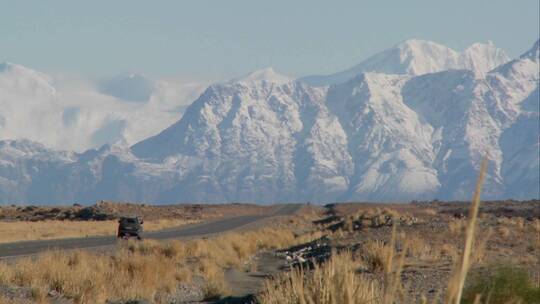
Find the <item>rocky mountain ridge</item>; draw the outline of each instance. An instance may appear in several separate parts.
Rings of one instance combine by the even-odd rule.
[[[484,198],[539,198],[539,74],[538,42],[519,58],[510,61],[495,50],[495,59],[477,59],[478,50],[460,53],[459,58],[469,58],[469,69],[455,69],[444,66],[442,71],[416,68],[393,73],[361,72],[344,81],[328,86],[311,86],[303,79],[295,80],[268,69],[252,73],[246,77],[209,86],[186,110],[182,118],[158,134],[131,146],[124,144],[108,145],[82,153],[58,152],[29,141],[0,141],[0,202],[93,202],[100,199],[162,203],[185,202],[259,202],[397,201],[437,199],[467,200],[472,194],[480,159],[486,155],[490,161],[484,194]],[[429,45],[445,55],[442,61],[448,61],[448,50]],[[424,63],[412,66],[428,68],[432,58],[427,56]],[[495,48],[472,46],[483,50]]]

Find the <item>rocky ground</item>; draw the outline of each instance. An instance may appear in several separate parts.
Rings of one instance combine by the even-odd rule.
[[[295,234],[318,232],[318,236],[312,241],[288,248],[260,251],[239,267],[225,269],[224,279],[228,287],[225,293],[214,299],[205,297],[204,283],[195,278],[190,284],[179,285],[176,290],[157,296],[162,303],[254,303],[266,280],[277,277],[297,266],[309,271],[315,263],[323,263],[336,252],[350,251],[356,259],[362,262],[358,272],[371,279],[383,281],[384,259],[381,252],[390,243],[395,225],[396,255],[404,254],[404,264],[400,275],[403,288],[412,302],[420,302],[423,296],[429,299],[443,298],[451,273],[462,249],[464,228],[467,220],[468,202],[436,202],[415,202],[408,204],[373,204],[361,203],[331,204],[322,208],[314,207],[309,210],[318,217],[312,217],[311,224],[295,226]],[[483,202],[479,216],[471,274],[488,271],[492,265],[510,265],[527,270],[533,281],[540,281],[540,200],[519,202],[515,201]],[[0,294],[22,298],[32,294],[30,289],[0,286]],[[53,303],[67,303],[64,299],[49,295]],[[142,301],[120,303],[153,303]]]
[[[422,297],[442,299],[446,291],[450,276],[462,249],[463,235],[470,203],[462,202],[436,202],[416,202],[409,204],[377,204],[361,203],[331,204],[326,206],[322,217],[314,222],[316,227],[324,232],[324,236],[311,242],[270,253],[266,252],[262,253],[255,258],[257,264],[254,271],[231,275],[229,279],[236,287],[237,303],[249,302],[251,298],[249,294],[261,289],[263,278],[272,277],[293,267],[312,268],[313,263],[324,263],[333,253],[345,251],[353,252],[353,256],[366,262],[358,271],[373,279],[383,281],[382,261],[378,261],[372,245],[377,244],[387,245],[390,241],[394,223],[397,230],[396,255],[406,249],[401,281],[412,302],[420,302]],[[495,265],[509,265],[527,270],[533,281],[540,281],[540,200],[530,201],[499,201],[482,203],[478,225],[473,267],[470,272],[472,274],[485,272]],[[243,291],[246,298],[238,297]]]
[[[406,250],[401,280],[412,301],[420,301],[423,295],[428,298],[440,297],[445,294],[450,276],[463,245],[464,230],[470,203],[464,202],[440,202],[437,201],[397,205],[355,204],[331,204],[326,206],[325,217],[315,222],[322,229],[328,231],[328,235],[323,239],[290,249],[285,257],[292,264],[307,266],[314,260],[321,262],[328,258],[331,252],[352,251],[353,255],[369,262],[359,271],[382,281],[381,261],[370,261],[373,257],[373,243],[389,244],[392,233],[392,225],[396,225],[397,236],[396,249],[398,254]],[[540,200],[529,201],[503,201],[483,202],[480,209],[472,273],[482,272],[494,265],[509,265],[527,270],[533,281],[537,283],[540,279]]]
[[[77,204],[70,206],[36,206],[32,205],[22,206],[12,205],[4,206],[0,206],[0,220],[9,221],[71,220],[71,221],[104,220],[116,219],[120,216],[133,214],[141,216],[146,220],[179,218],[189,220],[197,220],[236,215],[254,214],[266,212],[269,208],[250,204],[223,204],[217,205],[201,204],[157,205],[100,201],[94,205],[84,206]]]

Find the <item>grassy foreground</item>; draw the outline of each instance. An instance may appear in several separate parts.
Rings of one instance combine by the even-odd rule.
[[[132,241],[124,242],[112,253],[95,253],[84,251],[54,251],[45,253],[36,257],[22,258],[12,262],[0,262],[0,285],[26,287],[31,289],[33,301],[40,303],[47,303],[50,291],[58,293],[78,303],[103,303],[108,300],[151,299],[155,303],[166,303],[166,295],[174,291],[179,284],[191,282],[194,277],[203,278],[206,298],[213,298],[225,293],[228,287],[224,281],[224,270],[229,267],[242,268],[245,261],[259,250],[282,248],[307,241],[316,236],[309,233],[299,236],[294,234],[289,226],[275,225],[249,232],[236,232],[226,233],[213,238],[184,241],[159,242],[146,240],[141,242]]]
[[[31,289],[33,301],[46,303],[52,290],[77,303],[103,303],[107,300],[147,299],[154,303],[171,303],[166,297],[183,284],[191,284],[202,279],[205,297],[211,300],[230,293],[223,272],[232,267],[243,271],[250,267],[251,258],[260,251],[285,248],[327,235],[334,251],[329,259],[308,269],[296,268],[268,280],[256,300],[261,303],[278,304],[345,304],[362,303],[379,304],[402,303],[472,303],[477,304],[540,303],[540,278],[537,271],[525,267],[540,264],[540,219],[526,220],[522,217],[511,218],[478,213],[482,180],[481,174],[468,216],[441,214],[433,208],[415,209],[405,205],[405,212],[385,207],[374,207],[346,213],[341,226],[336,230],[328,230],[333,222],[322,228],[312,224],[313,215],[292,217],[250,232],[226,233],[213,238],[179,242],[124,242],[112,253],[92,253],[84,251],[60,252],[49,252],[34,258],[19,259],[11,263],[0,263],[0,286],[19,286]],[[411,278],[410,273],[433,275],[415,283]],[[511,262],[510,266],[488,265],[501,258]],[[437,286],[430,290],[425,286]]]
[[[427,232],[425,236],[434,240],[439,237],[446,238],[435,246],[417,234],[409,235],[398,233],[394,222],[389,242],[380,239],[362,240],[360,254],[347,251],[333,254],[329,260],[309,270],[295,269],[276,278],[267,281],[264,290],[258,298],[259,302],[267,304],[331,304],[335,303],[352,304],[434,303],[458,304],[463,303],[487,304],[510,303],[540,303],[540,283],[532,280],[526,270],[522,268],[514,261],[510,267],[484,265],[486,244],[490,238],[491,230],[480,229],[477,223],[481,188],[486,168],[485,160],[482,165],[476,189],[467,219],[455,219],[449,222],[445,235],[435,236]],[[441,265],[450,265],[453,269],[446,281],[446,287],[434,291],[429,302],[426,294],[418,298],[412,296],[410,283],[403,282],[403,271],[405,266],[414,266],[415,263],[422,267],[435,268]],[[502,220],[497,232],[503,243],[507,243],[511,230],[524,231],[524,224],[522,220]],[[358,221],[366,218],[366,212],[360,212],[359,215],[348,215],[337,234],[354,234],[353,220]],[[370,217],[369,223],[376,226],[381,222],[380,218],[400,218],[401,215],[391,210],[380,210]],[[530,244],[527,250],[536,251],[535,247],[540,248],[540,221],[536,220],[532,225],[537,237],[536,244]],[[467,276],[475,264],[481,265],[484,273]],[[452,242],[456,236],[460,238],[461,247]],[[378,231],[368,230],[367,235]]]

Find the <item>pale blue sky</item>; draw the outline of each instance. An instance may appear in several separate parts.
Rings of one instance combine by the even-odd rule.
[[[156,77],[167,76],[182,76],[211,79],[231,78],[269,65],[284,73],[296,76],[317,73],[331,73],[350,67],[368,56],[409,38],[432,40],[460,50],[474,42],[490,40],[513,56],[517,56],[531,46],[539,36],[539,0],[499,1],[490,0],[412,1],[292,1],[219,0],[170,1],[98,0],[86,1],[0,0],[0,61],[19,63],[46,72],[76,73],[93,77],[136,71]]]

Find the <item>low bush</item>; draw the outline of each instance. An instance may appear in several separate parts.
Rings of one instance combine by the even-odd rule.
[[[480,296],[480,303],[498,304],[509,303],[540,303],[540,286],[534,286],[526,270],[508,265],[493,265],[481,272],[473,273],[467,283],[467,284],[461,304],[475,303],[476,296]]]

